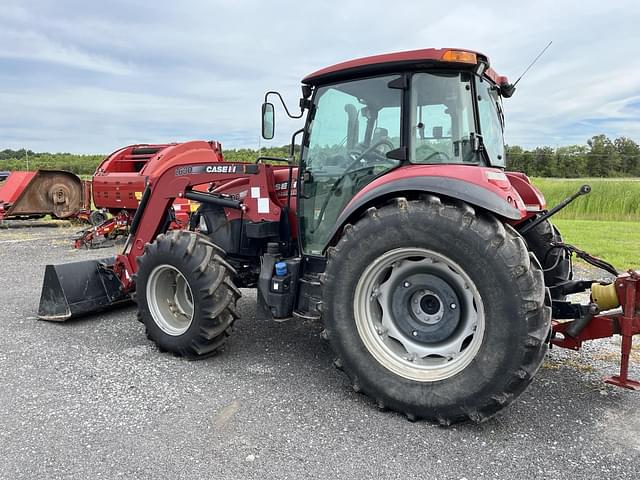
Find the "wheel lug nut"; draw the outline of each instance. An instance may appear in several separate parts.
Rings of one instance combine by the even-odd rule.
[[[456,309],[457,307],[458,306],[454,303],[451,303],[450,306],[451,309]]]
[[[406,288],[408,288],[412,285],[408,282],[404,282],[403,286]]]
[[[416,337],[418,336],[418,332],[417,331],[413,331],[412,334],[415,338]]]

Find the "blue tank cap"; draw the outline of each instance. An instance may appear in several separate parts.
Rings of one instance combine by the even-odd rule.
[[[283,276],[287,275],[288,271],[287,264],[284,262],[279,262],[275,264],[275,272],[277,276]]]

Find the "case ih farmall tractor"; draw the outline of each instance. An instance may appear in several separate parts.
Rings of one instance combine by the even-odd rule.
[[[589,189],[585,188],[548,212],[543,197],[524,174],[505,172],[502,103],[514,90],[505,77],[496,75],[485,56],[468,50],[426,49],[365,58],[331,66],[303,79],[300,117],[306,115],[304,128],[293,134],[290,165],[272,166],[269,158],[258,158],[255,163],[226,163],[216,144],[198,141],[169,146],[162,151],[163,167],[149,176],[123,252],[112,258],[46,267],[39,318],[60,321],[134,299],[148,336],[160,349],[193,359],[216,353],[231,333],[241,288],[257,288],[260,314],[278,320],[312,319],[324,322],[324,334],[335,353],[335,364],[348,375],[355,390],[368,394],[379,407],[403,412],[409,419],[426,418],[446,424],[467,419],[483,421],[513,401],[530,383],[551,343],[577,349],[584,340],[623,334],[622,373],[609,381],[632,389],[638,384],[626,378],[631,335],[639,332],[640,291],[635,273],[622,274],[612,285],[593,284],[591,304],[579,305],[565,301],[565,295],[592,288],[592,281],[571,281],[568,268],[572,251],[617,275],[611,266],[565,244],[547,218]],[[188,230],[168,231],[170,207],[177,197],[201,202]],[[267,93],[263,107],[263,137],[273,138],[274,108]],[[293,144],[302,133],[300,164],[293,165]],[[599,312],[622,305],[622,309],[601,316]]]

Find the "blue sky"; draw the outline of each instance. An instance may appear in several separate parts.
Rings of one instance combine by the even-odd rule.
[[[640,38],[640,9],[634,1],[603,1],[472,2],[351,0],[315,2],[239,0],[234,1],[184,0],[177,2],[46,0],[3,0],[0,12],[0,149],[26,147],[39,151],[68,151],[82,153],[105,153],[130,143],[217,139],[227,148],[259,146],[259,107],[266,89],[279,89],[294,107],[297,103],[300,79],[318,68],[355,57],[416,48],[458,46],[486,52],[496,70],[514,80],[550,39],[555,43],[523,80],[513,98],[506,101],[507,143],[528,146],[584,143],[592,134],[624,135],[640,141]],[[297,124],[278,112],[276,145],[284,144]]]

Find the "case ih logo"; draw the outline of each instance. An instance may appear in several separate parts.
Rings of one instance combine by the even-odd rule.
[[[221,165],[210,165],[204,166],[200,165],[192,166],[184,166],[176,168],[175,173],[176,176],[181,176],[193,174],[209,173],[228,174],[242,173],[244,171],[242,165],[237,165],[223,164]]]
[[[237,173],[238,169],[238,165],[210,165],[212,166],[207,166],[205,170],[208,173]]]

